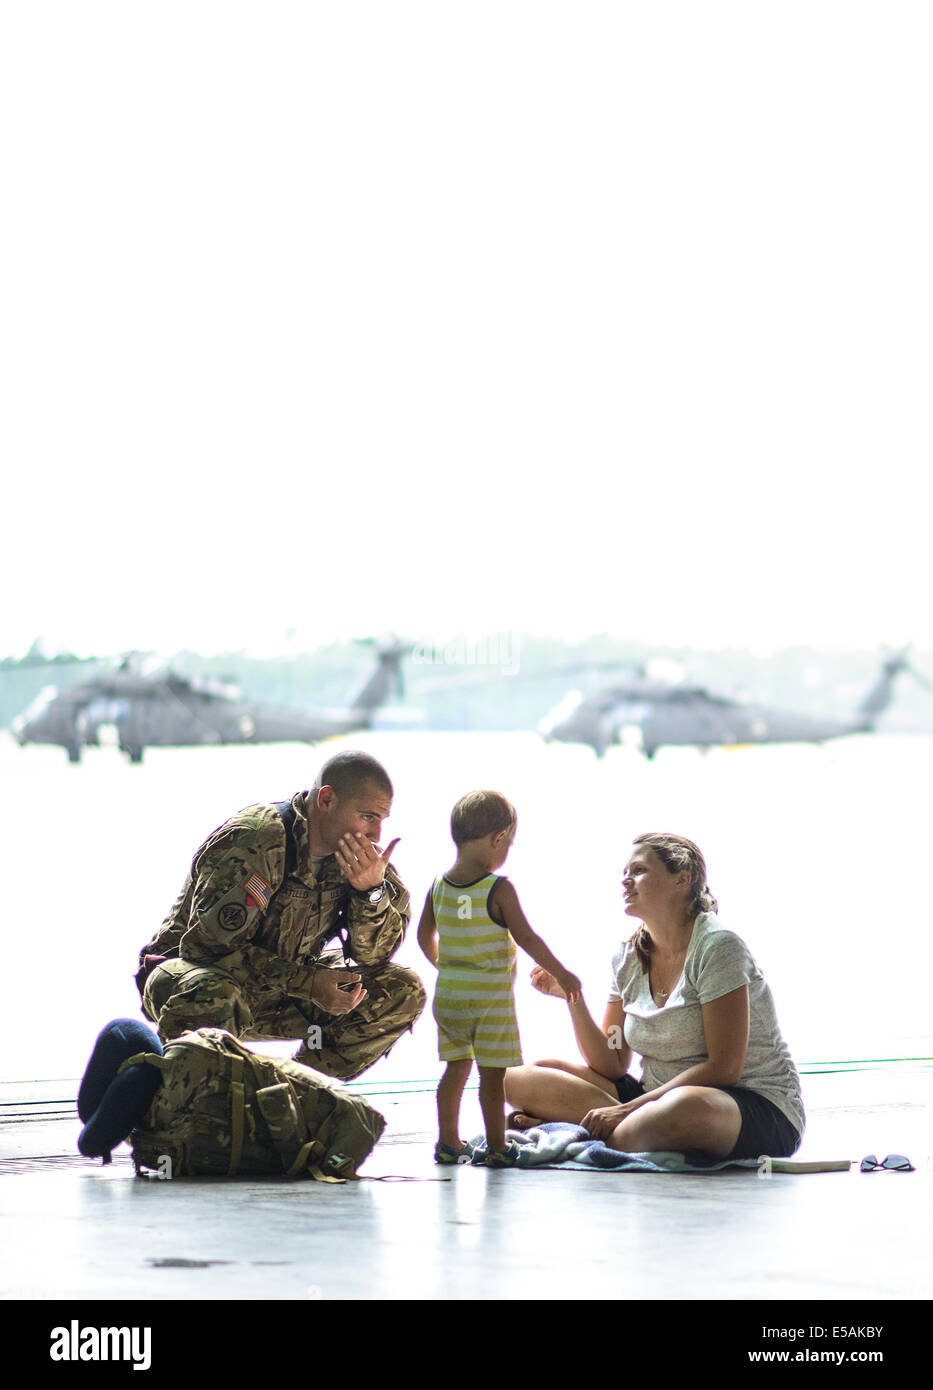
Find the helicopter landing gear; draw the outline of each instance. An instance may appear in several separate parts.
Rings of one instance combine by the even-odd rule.
[[[133,745],[123,747],[122,751],[126,753],[131,763],[138,764],[142,762],[143,758],[143,748],[139,746]]]
[[[66,745],[66,750],[69,762],[77,764],[81,762],[81,745],[73,743]]]

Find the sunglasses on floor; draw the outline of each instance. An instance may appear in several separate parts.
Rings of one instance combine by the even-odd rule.
[[[904,1155],[890,1154],[880,1161],[875,1155],[869,1155],[862,1159],[859,1171],[866,1172],[876,1169],[885,1169],[904,1172],[915,1171],[914,1167]]]

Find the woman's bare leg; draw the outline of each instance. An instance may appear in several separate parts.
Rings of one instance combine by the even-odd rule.
[[[613,1081],[585,1066],[552,1059],[546,1059],[536,1063],[507,1069],[505,1080],[505,1094],[508,1105],[532,1118],[548,1121],[566,1121],[579,1124],[585,1114],[591,1109],[619,1101]]]
[[[606,1141],[608,1147],[625,1152],[635,1152],[700,1150],[725,1158],[735,1146],[741,1129],[741,1113],[734,1099],[724,1092],[708,1087],[685,1086],[674,1089],[655,1101],[640,1107],[620,1122]]]

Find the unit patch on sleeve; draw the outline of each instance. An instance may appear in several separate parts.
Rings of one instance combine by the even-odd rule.
[[[233,931],[238,929],[244,925],[247,919],[247,910],[241,903],[227,903],[221,908],[217,919],[219,924],[224,930]]]
[[[263,910],[267,907],[271,897],[271,889],[258,874],[253,874],[245,885],[245,889],[248,907],[260,906]]]

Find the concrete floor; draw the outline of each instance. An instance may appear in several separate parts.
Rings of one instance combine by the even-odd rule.
[[[926,1300],[933,1291],[929,1257],[933,1190],[929,1115],[933,1070],[918,1068],[805,1077],[809,1129],[799,1157],[854,1159],[851,1172],[761,1177],[753,1170],[726,1170],[708,1175],[439,1169],[432,1162],[434,1095],[380,1095],[377,1081],[366,1090],[388,1119],[386,1136],[362,1170],[368,1180],[337,1186],[279,1180],[136,1179],[125,1146],[106,1169],[77,1155],[73,1081],[0,1088],[0,1219],[4,1252],[0,1289],[5,1300],[358,1299],[460,1300]],[[858,1173],[858,1159],[871,1153],[905,1152],[917,1167],[913,1174]],[[480,1131],[476,1093],[467,1096],[463,1133]]]

